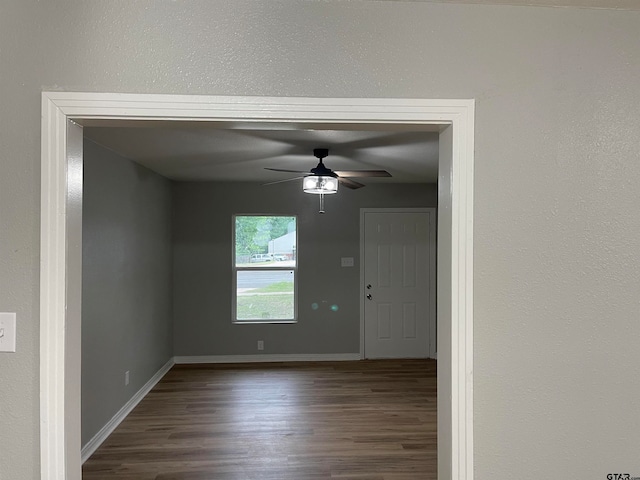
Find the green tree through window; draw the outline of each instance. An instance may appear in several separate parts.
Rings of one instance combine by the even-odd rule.
[[[233,305],[235,322],[269,322],[296,321],[297,234],[296,227],[297,221],[295,216],[237,215],[234,220],[235,227],[234,232],[235,253],[233,278],[235,284]]]

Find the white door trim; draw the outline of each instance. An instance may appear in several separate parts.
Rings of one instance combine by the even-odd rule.
[[[429,235],[429,251],[430,267],[436,263],[436,232],[434,220],[436,217],[436,207],[408,207],[406,208],[361,208],[360,211],[360,359],[366,358],[365,343],[365,297],[366,293],[365,288],[364,267],[365,261],[364,242],[365,238],[364,223],[366,213],[407,213],[424,212],[430,214],[429,219],[430,230]],[[429,271],[429,350],[428,354],[429,358],[436,358],[436,322],[435,318],[436,310],[436,290],[435,271]]]
[[[438,279],[447,278],[446,285],[439,280],[438,305],[438,333],[450,332],[445,350],[439,342],[438,376],[439,426],[446,425],[447,431],[438,430],[439,479],[473,480],[473,202],[474,100],[298,98],[270,97],[241,97],[53,92],[44,92],[42,96],[41,193],[40,374],[41,480],[79,480],[81,476],[80,449],[74,448],[79,442],[80,411],[76,408],[80,379],[75,367],[80,361],[79,320],[69,316],[78,314],[79,286],[73,273],[81,248],[81,239],[77,237],[77,201],[81,202],[82,186],[72,156],[81,148],[75,135],[67,133],[70,120],[81,124],[97,120],[198,120],[221,122],[228,128],[239,123],[319,123],[349,125],[371,124],[416,130],[429,125],[441,125],[440,184],[446,178],[447,188],[439,187],[438,238],[448,240],[446,265],[438,251]],[[447,300],[447,308],[442,310],[443,298]]]

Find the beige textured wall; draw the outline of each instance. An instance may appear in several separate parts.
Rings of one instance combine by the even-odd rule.
[[[230,1],[67,1],[3,0],[0,4],[0,311],[18,312],[18,352],[0,356],[0,477],[5,480],[39,479],[38,394],[38,316],[40,91],[47,90],[302,96],[476,98],[475,257],[475,458],[477,479],[604,478],[609,471],[627,471],[640,477],[639,372],[640,216],[637,209],[640,174],[640,16],[638,12],[393,2],[244,0]]]

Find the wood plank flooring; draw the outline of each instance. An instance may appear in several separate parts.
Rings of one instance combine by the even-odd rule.
[[[83,466],[83,480],[319,480],[332,479],[355,480],[435,480],[437,476],[436,362],[432,360],[376,360],[376,361],[175,366],[147,396]]]

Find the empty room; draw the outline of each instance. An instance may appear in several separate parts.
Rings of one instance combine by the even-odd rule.
[[[223,129],[204,124],[163,122],[152,126],[84,127],[83,151],[84,175],[82,226],[82,454],[84,479],[301,479],[360,478],[396,480],[437,477],[437,450],[435,286],[437,176],[439,147],[437,131],[369,131],[365,129]]]
[[[437,364],[437,472],[439,480],[580,478],[597,480],[640,477],[640,413],[638,292],[640,288],[638,185],[640,181],[640,3],[636,0],[233,0],[3,0],[0,4],[0,464],[2,480],[80,480],[84,473],[109,478],[109,468],[134,478],[133,464],[157,463],[157,469],[144,475],[214,476],[203,463],[216,453],[217,476],[272,471],[276,463],[305,474],[346,478],[367,474],[340,459],[359,452],[384,459],[372,469],[381,473],[394,454],[404,469],[425,456],[430,443],[417,435],[391,446],[376,441],[402,435],[394,431],[356,432],[353,427],[404,426],[414,420],[420,433],[422,396],[429,389],[394,369],[394,388],[367,377],[374,371],[292,371],[312,361],[319,370],[366,364],[365,309],[375,306],[383,328],[390,311],[373,282],[363,281],[362,217],[379,208],[437,208],[437,359],[415,360]],[[151,122],[218,122],[222,130],[276,130],[257,123],[293,130],[396,132],[393,126],[439,125],[438,195],[396,180],[406,174],[362,151],[359,160],[326,138],[293,152],[281,140],[264,138],[262,152],[240,135],[224,148],[255,156],[237,164],[214,164],[215,178],[180,179],[101,139],[87,137],[86,193],[82,189],[83,128],[149,128]],[[319,164],[315,148],[330,149],[323,165],[332,170],[385,170],[393,177],[347,177],[366,186],[353,190],[341,183],[336,194],[304,193],[302,178]],[[185,132],[185,158],[197,172],[202,141]],[[166,465],[160,452],[144,450],[155,443],[159,449],[181,448],[187,463]],[[408,402],[400,409],[376,410],[393,397]],[[116,463],[117,450],[131,449],[127,464]],[[411,332],[413,306],[401,312]],[[405,382],[415,390],[393,395]]]

